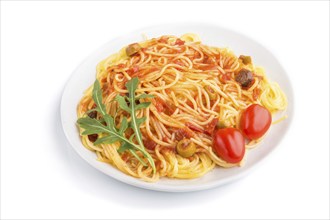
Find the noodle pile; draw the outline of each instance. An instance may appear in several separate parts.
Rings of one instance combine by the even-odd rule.
[[[241,111],[254,103],[260,104],[268,109],[272,114],[286,109],[287,100],[277,83],[271,82],[266,78],[263,68],[255,67],[253,63],[245,64],[227,48],[220,48],[203,45],[197,35],[187,34],[178,38],[174,36],[164,36],[139,43],[141,49],[133,56],[127,56],[126,47],[117,53],[100,62],[97,66],[97,78],[101,84],[103,101],[108,114],[115,115],[119,123],[126,113],[118,108],[118,104],[114,99],[117,94],[127,95],[125,84],[134,77],[138,77],[140,82],[135,94],[151,94],[155,98],[145,98],[151,105],[147,108],[137,111],[137,117],[146,117],[146,122],[142,124],[140,128],[144,144],[147,150],[153,158],[156,165],[156,170],[154,174],[150,166],[144,166],[128,152],[118,153],[119,143],[94,145],[87,135],[81,135],[83,145],[97,154],[98,160],[113,165],[126,174],[152,182],[156,181],[161,177],[189,179],[202,176],[211,170],[217,165],[221,167],[230,167],[243,165],[245,158],[238,164],[228,163],[217,156],[212,149],[212,130],[217,122],[228,127],[238,127]],[[196,153],[192,157],[185,158],[179,155],[175,149],[178,142],[183,138],[189,138],[197,147]],[[88,111],[96,107],[92,97],[92,85],[85,93],[78,106],[78,117],[84,117]],[[242,89],[241,85],[235,81],[235,74],[243,68],[250,70],[253,74],[253,83],[248,89]],[[259,140],[247,142],[246,148],[253,148]],[[214,91],[215,95],[211,97],[209,90]],[[129,132],[125,135],[130,136]]]

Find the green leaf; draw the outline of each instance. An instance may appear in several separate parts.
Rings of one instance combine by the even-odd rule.
[[[117,95],[114,99],[119,103],[119,107],[131,115],[131,120],[130,124],[125,116],[122,120],[119,129],[117,130],[114,118],[106,112],[106,108],[102,101],[102,92],[100,84],[97,79],[94,84],[92,97],[96,105],[95,110],[101,114],[100,120],[94,119],[87,117],[78,119],[77,122],[80,127],[84,129],[82,133],[83,135],[96,134],[102,133],[102,137],[97,139],[94,143],[95,145],[104,143],[111,144],[119,141],[121,144],[117,152],[122,152],[127,150],[135,157],[139,160],[142,165],[146,166],[145,161],[136,152],[140,151],[150,164],[154,173],[156,170],[152,156],[145,150],[142,139],[142,135],[140,129],[141,124],[145,122],[146,118],[145,117],[137,118],[136,113],[137,110],[149,107],[150,102],[143,102],[137,105],[135,102],[140,99],[153,97],[152,95],[142,94],[135,98],[135,92],[138,86],[139,80],[135,77],[130,80],[126,83],[126,87],[128,90],[128,97]],[[128,140],[125,136],[125,132],[130,125],[134,132]],[[135,137],[138,144],[133,141]],[[106,125],[103,124],[105,121]],[[127,103],[128,100],[129,106]]]
[[[116,130],[114,120],[110,115],[107,114],[103,116],[103,118],[106,123],[107,127],[111,129],[112,130]]]
[[[135,122],[136,124],[136,126],[139,131],[140,132],[136,133],[136,135],[138,142],[140,139],[142,144],[143,144],[142,139],[142,135],[139,128],[140,128],[140,125],[145,122],[146,118],[147,117],[140,117],[142,118],[137,118]]]
[[[79,118],[77,122],[81,128],[85,129],[86,130],[82,133],[83,135],[96,134],[106,132],[107,132],[107,128],[102,124],[98,121],[98,120],[87,117],[83,118]]]
[[[120,127],[118,131],[121,135],[123,135],[125,131],[128,127],[128,122],[126,117],[122,117],[124,118],[122,119]]]
[[[126,83],[126,85],[125,85],[128,90],[130,96],[135,96],[135,90],[137,89],[139,81],[137,77],[135,77],[133,78]]]
[[[127,150],[135,148],[133,147],[134,146],[130,144],[125,142],[126,143],[123,143],[117,151],[120,153],[121,153]]]
[[[141,103],[137,105],[136,106],[135,110],[137,111],[137,110],[149,107],[151,103],[149,102],[145,102]]]
[[[107,144],[112,144],[118,141],[121,141],[118,137],[109,135],[110,136],[105,136],[97,139],[94,143],[94,145],[97,145],[102,143]]]
[[[130,141],[134,141],[133,140],[135,136],[135,134],[132,134],[129,139]]]
[[[79,118],[77,121],[77,122],[80,127],[84,129],[84,130],[82,133],[82,135],[96,134],[102,133],[106,133],[113,138],[116,138],[116,140],[130,142],[130,141],[126,139],[123,135],[120,135],[116,129],[112,128],[110,128],[104,125],[99,121],[95,119],[92,119],[88,117],[84,117],[86,118]],[[99,140],[98,144],[102,143]]]
[[[126,83],[126,87],[128,91],[128,100],[130,104],[131,112],[130,111],[131,117],[131,127],[135,133],[136,139],[138,143],[141,147],[143,150],[142,152],[144,155],[148,160],[152,167],[154,173],[156,170],[155,165],[153,159],[150,154],[146,151],[142,140],[142,135],[140,129],[140,125],[146,120],[144,117],[140,118],[137,118],[136,113],[137,110],[140,109],[145,108],[149,106],[148,101],[146,104],[140,103],[137,107],[135,102],[136,100],[135,96],[135,92],[138,86],[139,81],[137,77],[134,77]]]
[[[137,158],[142,165],[147,166],[147,165],[143,160],[135,151],[133,146],[126,143],[125,143],[123,144],[122,144],[118,150],[119,153],[121,153],[127,150],[135,157]]]
[[[148,98],[154,98],[154,96],[149,94],[144,94],[146,93],[142,94],[138,96],[135,98],[136,100]]]
[[[96,105],[96,110],[100,112],[103,116],[106,115],[105,105],[102,102],[102,92],[99,81],[97,79],[94,83],[92,95],[92,97]]]
[[[115,99],[118,103],[120,108],[129,113],[130,113],[132,112],[130,108],[129,108],[125,99],[123,96],[117,95],[115,98]]]
[[[140,125],[146,121],[146,117],[140,117],[142,118],[137,118],[136,121],[137,126],[140,127]]]
[[[87,111],[83,114],[88,115],[90,113],[95,111],[95,109],[91,109]]]

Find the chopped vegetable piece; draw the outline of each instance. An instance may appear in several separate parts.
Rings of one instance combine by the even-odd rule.
[[[205,129],[205,133],[209,135],[212,135],[218,122],[218,118],[214,118],[210,123],[206,125]]]
[[[180,156],[187,158],[187,157],[191,157],[196,151],[196,147],[195,143],[191,141],[188,139],[185,138],[178,142],[178,143],[176,147],[176,150]]]
[[[98,134],[92,134],[88,135],[89,142],[90,141],[94,143],[98,138]]]
[[[235,76],[235,80],[243,87],[241,88],[247,88],[252,84],[253,80],[253,76],[251,71],[247,69],[241,69],[238,73],[236,77]]]
[[[218,122],[216,126],[218,129],[229,127],[229,123],[227,121],[221,120],[219,121]]]
[[[126,49],[126,53],[128,56],[132,56],[136,54],[141,50],[141,46],[137,43],[133,43],[133,44],[128,45]]]
[[[240,55],[239,59],[243,61],[241,62],[246,65],[253,63],[252,62],[252,60],[250,56]]]
[[[91,118],[96,118],[97,116],[97,111],[92,111],[88,113],[88,116]]]

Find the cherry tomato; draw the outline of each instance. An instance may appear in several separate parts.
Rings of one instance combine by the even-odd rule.
[[[243,111],[240,122],[240,127],[243,133],[243,135],[249,139],[255,140],[261,137],[266,133],[270,126],[272,121],[272,117],[270,112],[264,107],[257,104],[252,104],[247,108]]]
[[[217,155],[221,158],[227,162],[232,163],[237,163],[241,161],[244,156],[245,152],[245,141],[243,136],[239,130],[234,128],[229,127],[229,128],[218,129],[215,133],[213,137],[213,148]]]
[[[185,41],[182,41],[182,40],[178,38],[175,43],[175,45],[180,45],[178,46],[184,45]]]

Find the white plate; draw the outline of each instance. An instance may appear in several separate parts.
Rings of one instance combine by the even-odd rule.
[[[67,138],[72,146],[80,156],[95,168],[112,177],[122,182],[146,189],[173,192],[182,192],[202,190],[218,186],[237,179],[245,174],[258,164],[263,159],[273,151],[283,137],[287,130],[292,118],[293,108],[293,95],[290,83],[288,77],[283,68],[271,52],[257,42],[243,35],[236,32],[213,25],[207,24],[186,23],[184,24],[172,24],[155,26],[135,31],[113,40],[101,47],[83,61],[74,72],[68,82],[63,93],[61,105],[61,115],[63,128]],[[288,119],[276,125],[273,125],[267,136],[257,148],[249,151],[246,163],[244,167],[238,167],[227,169],[217,167],[201,178],[189,180],[183,180],[162,178],[161,180],[155,183],[148,183],[132,177],[125,174],[108,164],[97,161],[95,153],[88,150],[82,145],[76,125],[77,115],[76,113],[77,105],[83,94],[84,90],[90,86],[95,80],[96,64],[111,54],[115,53],[124,46],[134,42],[138,42],[143,40],[142,35],[145,34],[148,38],[157,37],[164,35],[175,35],[179,36],[185,33],[194,33],[199,34],[203,43],[211,46],[224,47],[228,47],[232,49],[236,55],[243,54],[251,55],[255,64],[264,67],[269,78],[279,83],[287,96],[289,101],[289,105],[287,111]]]

